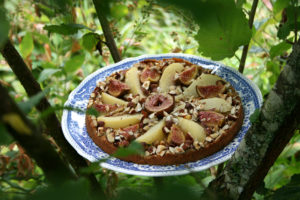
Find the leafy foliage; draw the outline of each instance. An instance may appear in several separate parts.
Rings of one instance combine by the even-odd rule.
[[[270,57],[273,58],[277,56],[280,56],[281,55],[291,48],[292,45],[284,41],[285,42],[282,42],[272,47],[271,46],[270,53]]]
[[[81,29],[87,29],[91,30],[91,29],[83,25],[79,24],[63,24],[59,25],[48,25],[43,28],[48,31],[50,33],[56,33],[64,35],[70,35],[75,34]]]
[[[115,157],[125,157],[131,155],[143,155],[144,153],[144,149],[142,145],[140,143],[136,142],[131,142],[129,146],[124,148],[125,147],[122,147],[118,148],[118,149],[114,154]]]
[[[300,185],[300,175],[298,174],[292,176],[290,183],[289,183],[283,187],[277,190],[274,194],[272,199],[277,200],[282,200],[286,199],[295,200],[299,198],[300,194],[300,189],[299,191]]]
[[[12,143],[13,139],[12,138],[6,129],[7,128],[3,125],[5,124],[0,123],[0,145],[10,145],[8,144]]]
[[[199,1],[191,0],[186,2],[180,1],[175,1],[174,3],[181,8],[184,8],[191,11],[200,28],[195,38],[199,44],[199,52],[206,57],[210,57],[215,60],[220,60],[226,57],[232,57],[240,46],[248,44],[250,40],[251,36],[251,31],[249,28],[246,17],[241,8],[242,7],[237,7],[233,0],[224,1],[220,0],[204,1]]]
[[[23,38],[21,43],[20,44],[20,49],[21,55],[25,58],[29,56],[34,48],[33,40],[32,35],[30,32],[27,32],[25,36]]]
[[[79,68],[81,67],[84,62],[85,56],[83,55],[76,55],[71,58],[71,59],[66,62],[64,67],[65,71],[69,73],[74,72]]]
[[[32,110],[31,109],[39,103],[44,96],[45,98],[45,93],[47,93],[47,90],[44,90],[44,91],[37,94],[31,97],[31,98],[24,102],[19,102],[18,105],[21,110],[25,113],[27,114],[28,113]]]
[[[286,39],[289,35],[291,31],[295,30],[295,28],[300,26],[300,15],[297,13],[300,13],[300,7],[296,6],[295,5],[290,5],[285,8],[285,12],[283,14],[282,24],[278,30],[277,36],[281,39]]]
[[[1,25],[0,34],[0,47],[1,47],[3,43],[4,43],[7,38],[9,29],[9,23],[6,17],[6,11],[4,7],[3,8],[3,4],[0,0],[0,21]]]
[[[90,32],[91,33],[85,33],[87,34],[83,35],[82,40],[82,45],[86,50],[90,51],[94,50],[97,44],[100,40],[100,36],[99,34]]]

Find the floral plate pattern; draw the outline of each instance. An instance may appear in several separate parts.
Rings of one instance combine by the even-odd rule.
[[[248,79],[234,69],[215,62],[191,55],[183,54],[161,54],[159,55],[145,55],[134,58],[129,58],[117,63],[100,69],[86,77],[74,91],[73,90],[65,104],[65,105],[83,110],[86,110],[87,105],[90,94],[94,89],[98,81],[102,81],[113,72],[130,68],[133,64],[146,59],[158,59],[171,58],[175,57],[184,59],[190,62],[213,70],[213,72],[223,78],[231,84],[239,94],[242,99],[242,103],[245,115],[243,124],[241,129],[233,141],[223,149],[212,155],[203,159],[197,161],[179,165],[160,166],[154,165],[144,165],[128,162],[115,158],[109,158],[101,162],[101,166],[108,169],[128,174],[146,176],[169,176],[186,174],[191,172],[200,171],[221,163],[229,159],[233,154],[249,128],[251,124],[249,118],[252,113],[262,105],[262,96],[260,90]],[[68,110],[64,110],[62,118],[62,126],[64,135],[67,140],[80,155],[92,162],[108,158],[108,154],[104,152],[92,141],[87,132],[85,124],[85,114],[80,112]]]

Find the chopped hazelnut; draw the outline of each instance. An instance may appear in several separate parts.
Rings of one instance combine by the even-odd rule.
[[[158,145],[156,150],[156,154],[158,154],[162,151],[166,149],[167,148],[163,145]]]
[[[110,133],[106,135],[107,139],[110,143],[113,143],[115,140],[114,133]]]

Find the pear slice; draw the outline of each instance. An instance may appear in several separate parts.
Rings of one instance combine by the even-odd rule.
[[[203,142],[205,140],[206,136],[205,129],[199,124],[195,122],[194,121],[179,117],[178,120],[178,124],[183,131],[190,134],[191,137],[195,140],[200,141],[198,142]]]
[[[139,78],[138,69],[135,67],[133,67],[127,71],[125,75],[125,82],[130,88],[131,93],[134,95],[138,94],[141,96],[139,97],[144,97],[144,95],[141,89],[140,81]]]
[[[165,124],[165,122],[166,121],[162,120],[161,121],[157,123],[157,124],[153,126],[145,133],[136,139],[137,142],[144,142],[148,144],[152,144],[153,142],[162,140],[164,138],[164,134],[162,130]]]
[[[215,110],[215,111],[223,113],[231,111],[231,104],[229,103],[225,100],[221,98],[213,97],[215,98],[211,98],[200,100],[199,103],[203,105],[203,110]]]
[[[108,94],[103,92],[101,95],[102,102],[105,104],[109,104],[114,105],[114,104],[123,105],[125,106],[129,103],[125,101],[121,99],[120,99]]]
[[[182,64],[178,63],[173,63],[166,67],[162,74],[161,78],[159,82],[159,86],[161,90],[161,92],[168,92],[170,87],[170,86],[174,85],[174,78],[175,74],[181,72],[184,68],[184,66]]]
[[[116,128],[124,128],[137,123],[140,122],[140,121],[143,116],[142,114],[137,114],[133,115],[127,115],[117,116],[107,117],[101,116],[97,117],[97,121],[103,121],[105,127]]]
[[[219,80],[225,81],[223,79],[218,76],[210,74],[206,74],[202,73],[188,88],[186,88],[182,95],[178,96],[176,99],[184,98],[194,96],[194,97],[198,97],[199,96],[196,89],[196,86],[201,86],[216,85],[216,82]]]

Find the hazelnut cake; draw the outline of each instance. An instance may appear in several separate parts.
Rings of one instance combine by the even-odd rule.
[[[119,147],[126,147],[133,141],[141,143],[145,151],[144,155],[131,155],[120,159],[134,163],[156,165],[165,165],[180,164],[198,160],[208,156],[220,150],[230,143],[239,131],[242,125],[244,116],[241,100],[238,94],[230,84],[219,76],[212,74],[212,70],[201,67],[179,58],[171,58],[160,60],[145,60],[135,64],[129,69],[116,72],[107,77],[105,81],[100,81],[90,96],[87,108],[94,107],[99,113],[99,117],[86,114],[86,125],[88,133],[92,139],[101,149],[109,154],[113,154]]]

